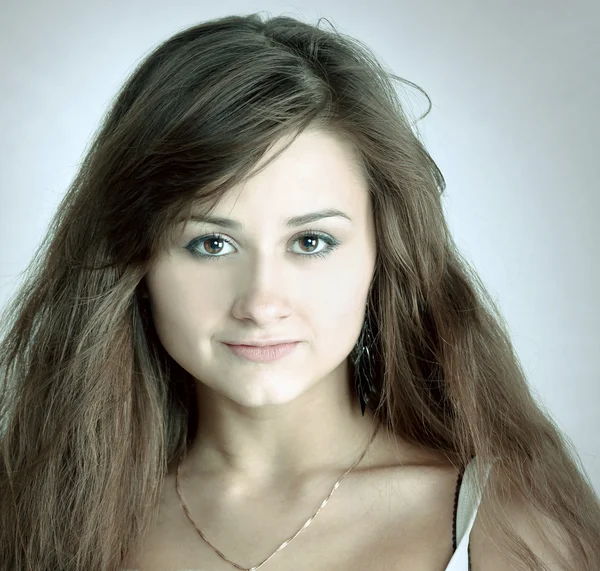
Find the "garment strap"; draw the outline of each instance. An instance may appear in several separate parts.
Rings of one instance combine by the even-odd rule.
[[[473,456],[466,466],[458,475],[454,503],[453,532],[452,540],[454,553],[461,544],[466,544],[466,548],[469,558],[469,571],[470,569],[470,549],[469,538],[481,500],[481,494],[477,494],[476,479],[477,474],[476,469],[475,456]],[[484,484],[487,480],[491,466],[492,465],[488,465],[485,470],[485,475]]]

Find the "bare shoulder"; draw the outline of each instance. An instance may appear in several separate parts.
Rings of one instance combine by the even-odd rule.
[[[302,568],[324,571],[382,571],[394,568],[426,571],[445,568],[452,555],[452,528],[454,500],[458,471],[439,454],[403,447],[402,461],[398,461],[397,450],[384,439],[374,444],[365,464],[350,472],[325,509],[319,512],[318,518],[278,555],[277,571],[289,571]],[[211,481],[197,487],[188,505],[206,536],[215,540],[218,549],[240,562],[260,561],[296,530],[314,511],[330,488],[326,486],[317,487],[320,477],[315,477],[302,487],[303,493],[296,493],[292,487],[265,491],[265,494],[223,507]],[[125,570],[161,571],[212,569],[225,571],[232,566],[222,562],[212,549],[199,539],[195,530],[185,516],[176,493],[172,475],[167,475],[157,523],[142,540],[139,549],[122,565]],[[327,477],[332,483],[339,477],[337,472]],[[283,500],[276,500],[278,492]]]
[[[549,571],[569,571],[559,561],[559,553],[568,560],[569,554],[563,526],[538,511],[534,520],[526,508],[525,500],[515,493],[510,499],[505,508],[514,526],[515,533],[531,550],[538,557],[543,561]],[[478,511],[470,536],[470,546],[472,569],[476,571],[485,569],[487,571],[503,571],[514,568],[514,562],[499,545],[494,526],[490,525],[484,528]],[[550,539],[546,539],[537,529],[544,528]]]

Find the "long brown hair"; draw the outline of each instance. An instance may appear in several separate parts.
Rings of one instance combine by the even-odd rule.
[[[374,408],[380,421],[409,442],[440,452],[459,468],[475,455],[479,474],[493,461],[482,504],[519,569],[547,569],[513,530],[504,500],[518,492],[532,514],[539,513],[563,527],[571,569],[600,569],[600,504],[574,448],[533,398],[500,313],[475,272],[457,250],[444,219],[441,198],[446,182],[401,104],[394,82],[415,86],[391,73],[355,38],[287,17],[266,18],[254,14],[217,19],[183,30],[154,49],[134,71],[114,100],[20,285],[1,318],[0,369],[1,374],[0,569],[116,571],[154,519],[166,471],[194,437],[196,413],[192,378],[162,348],[140,295],[146,272],[158,253],[173,242],[178,219],[189,217],[192,203],[211,209],[229,188],[255,173],[256,165],[275,142],[313,126],[344,136],[357,148],[372,198],[379,253],[368,313],[378,333],[374,344],[378,393]]]

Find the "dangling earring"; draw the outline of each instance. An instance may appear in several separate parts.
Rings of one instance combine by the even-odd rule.
[[[358,341],[351,354],[351,358],[354,365],[354,373],[355,389],[360,402],[362,416],[364,416],[366,406],[370,401],[371,396],[375,395],[374,376],[373,337],[370,329],[368,309],[367,307],[367,313]]]

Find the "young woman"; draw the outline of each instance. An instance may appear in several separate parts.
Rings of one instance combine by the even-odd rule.
[[[358,40],[286,17],[267,19],[254,15],[209,21],[178,33],[152,52],[124,84],[63,202],[20,290],[4,313],[0,360],[2,395],[0,485],[0,569],[40,571],[295,570],[410,571],[585,570],[600,569],[600,504],[571,445],[534,401],[500,314],[475,273],[454,246],[441,206],[444,178],[400,106],[391,75]]]

